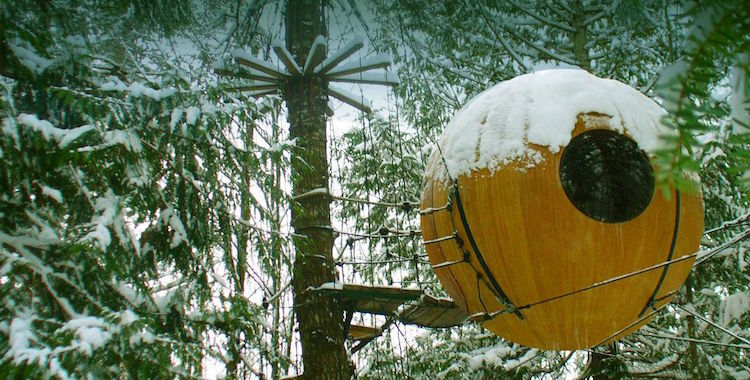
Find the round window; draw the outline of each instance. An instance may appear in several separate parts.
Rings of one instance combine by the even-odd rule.
[[[617,223],[628,221],[638,216],[648,207],[654,192],[654,176],[652,166],[646,154],[638,147],[637,143],[621,134],[608,130],[591,130],[580,134],[573,138],[563,152],[559,169],[561,184],[567,196],[577,209],[589,217],[602,222]]]

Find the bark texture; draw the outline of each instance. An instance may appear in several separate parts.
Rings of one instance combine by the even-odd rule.
[[[572,20],[572,26],[574,30],[572,34],[574,56],[576,61],[581,68],[588,71],[591,71],[591,62],[586,45],[588,43],[586,26],[585,22],[586,14],[584,7],[581,1],[574,1],[572,4],[572,8],[574,12]]]
[[[330,226],[329,198],[323,194],[297,198],[298,205],[292,209],[292,225],[296,233],[306,237],[294,239],[296,251],[293,280],[295,311],[299,325],[305,379],[350,379],[353,375],[353,369],[344,346],[345,338],[342,306],[333,298],[319,296],[309,290],[326,282],[335,281],[335,267],[332,255],[333,235]],[[290,126],[290,137],[297,140],[292,165],[292,183],[294,195],[304,194],[316,188],[328,188],[328,177],[327,142],[325,116],[327,101],[325,92],[326,84],[322,77],[311,74],[292,78],[284,90]],[[286,12],[286,39],[287,47],[300,65],[304,66],[309,49],[316,36],[326,34],[321,0],[288,0]]]

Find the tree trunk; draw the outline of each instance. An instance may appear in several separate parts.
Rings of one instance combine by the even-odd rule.
[[[350,379],[353,375],[353,370],[344,346],[345,341],[342,309],[338,301],[331,297],[321,296],[308,290],[327,282],[335,281],[335,267],[332,255],[333,235],[330,226],[329,198],[322,194],[299,198],[298,203],[292,209],[292,225],[296,233],[305,237],[294,237],[296,254],[293,270],[294,302],[299,328],[305,379]],[[284,90],[290,126],[290,137],[297,140],[292,161],[292,186],[294,195],[300,195],[315,189],[328,187],[327,142],[325,116],[327,101],[325,96],[326,84],[322,77],[314,74],[291,78]],[[326,34],[321,0],[288,0],[286,12],[286,45],[302,67],[315,36]]]
[[[691,379],[702,379],[703,377],[699,367],[697,346],[695,342],[689,342],[689,366],[691,375]],[[686,296],[686,307],[692,307],[693,300],[692,279],[692,275],[689,275],[685,282]],[[686,317],[688,337],[692,339],[697,339],[695,319],[693,315],[688,314]]]
[[[585,22],[586,14],[581,0],[572,2],[572,8],[574,12],[574,15],[572,19],[572,26],[574,30],[572,34],[573,44],[573,50],[576,61],[581,68],[587,71],[591,71],[591,64],[588,52],[587,43],[587,34]]]
[[[250,192],[251,184],[251,174],[250,170],[252,163],[252,154],[249,149],[252,144],[254,129],[254,124],[250,123],[246,123],[243,139],[244,146],[248,151],[243,157],[244,164],[242,170],[240,189],[240,215],[242,220],[249,220],[251,217],[251,196]],[[240,223],[237,223],[237,263],[234,269],[235,277],[234,292],[236,297],[245,297],[244,291],[247,268],[247,258],[249,253],[250,233],[250,228]],[[227,364],[226,374],[229,379],[238,379],[243,378],[248,369],[241,366],[242,361],[241,355],[243,355],[240,348],[243,344],[243,340],[238,331],[235,331],[229,338],[233,343],[228,344],[229,355],[231,359]],[[231,235],[225,245],[228,252],[232,252]]]
[[[284,325],[281,316],[281,297],[279,294],[283,285],[281,281],[282,266],[281,257],[283,253],[283,248],[281,238],[275,234],[271,238],[272,272],[272,283],[273,295],[276,296],[271,303],[273,314],[272,336],[271,339],[273,350],[273,355],[271,363],[271,379],[276,380],[281,379],[282,371],[280,359],[282,355],[281,341],[280,336],[284,329]],[[281,223],[282,215],[281,210],[282,198],[278,189],[281,189],[281,179],[282,175],[281,168],[282,162],[273,163],[274,172],[273,185],[273,189],[270,199],[272,218],[272,227],[273,231],[277,231],[281,229]],[[280,133],[278,125],[274,124],[273,129],[273,141],[278,141]]]
[[[601,353],[592,351],[590,353],[590,359],[581,378],[590,378],[593,380],[604,380],[617,379],[621,378],[624,374],[622,370],[621,364],[616,356],[617,352],[617,343],[615,342],[607,345]]]

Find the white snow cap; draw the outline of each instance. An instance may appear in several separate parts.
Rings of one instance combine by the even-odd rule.
[[[568,144],[579,114],[594,112],[610,116],[610,127],[617,132],[625,132],[637,142],[640,148],[648,152],[655,152],[662,144],[660,137],[669,131],[660,123],[665,112],[656,102],[629,86],[615,80],[599,78],[583,70],[573,69],[556,69],[527,74],[499,83],[473,98],[458,112],[444,130],[439,144],[448,169],[452,178],[468,174],[473,170],[488,168],[493,171],[502,165],[515,161],[531,168],[543,159],[538,149],[545,147],[554,154]],[[445,174],[442,162],[436,169],[441,173],[431,173],[439,177]]]

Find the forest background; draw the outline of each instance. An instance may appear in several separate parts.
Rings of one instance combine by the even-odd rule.
[[[296,247],[301,236],[292,228],[292,184],[301,173],[291,171],[300,153],[287,122],[288,108],[280,93],[256,97],[238,89],[238,80],[217,75],[215,68],[231,63],[235,48],[280,66],[272,46],[285,37],[284,21],[292,3],[270,1],[14,1],[0,3],[0,353],[0,377],[112,378],[215,377],[277,379],[304,373],[292,284]],[[750,258],[747,252],[750,104],[746,96],[750,88],[750,4],[744,1],[694,3],[663,0],[583,1],[332,1],[320,3],[330,53],[361,34],[366,47],[350,59],[362,61],[378,53],[389,53],[400,85],[389,92],[355,84],[348,89],[359,97],[377,96],[376,112],[366,114],[332,101],[334,116],[325,118],[333,252],[338,282],[414,287],[436,296],[445,295],[422,254],[417,208],[403,206],[419,199],[423,167],[444,125],[470,98],[495,83],[544,68],[574,67],[621,81],[656,99],[671,115],[663,121],[677,132],[656,159],[666,174],[659,184],[688,187],[680,178],[685,170],[701,176],[706,211],[703,250],[712,253],[698,263],[672,305],[659,313],[647,327],[613,345],[576,352],[537,351],[502,340],[472,324],[446,329],[426,330],[391,322],[384,316],[354,315],[355,324],[386,326],[382,335],[351,356],[352,372],[362,378],[566,378],[750,378],[747,341],[750,337]]]

